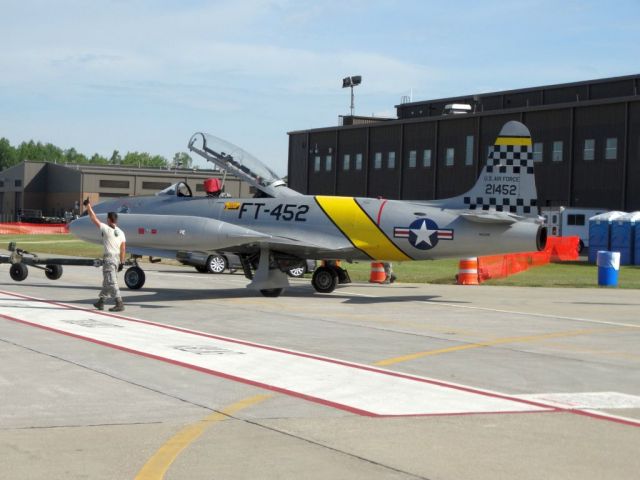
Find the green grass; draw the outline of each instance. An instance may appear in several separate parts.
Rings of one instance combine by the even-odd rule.
[[[92,244],[76,238],[69,234],[51,234],[47,235],[0,235],[0,249],[7,249],[9,243],[13,241],[17,244],[18,248],[39,254],[51,254],[77,256],[96,258],[102,256],[103,249],[101,245]]]
[[[583,261],[556,263],[532,268],[524,272],[502,279],[485,281],[483,285],[518,286],[525,287],[597,287],[597,267]],[[40,254],[81,256],[95,258],[102,256],[101,246],[79,240],[68,234],[58,235],[0,235],[0,248],[6,249],[10,241],[15,241],[20,248]],[[398,262],[393,264],[394,273],[398,276],[398,282],[413,283],[454,284],[458,266],[459,259],[445,259],[432,261]],[[640,289],[640,266],[621,266],[619,274],[619,288]],[[343,262],[343,266],[348,270],[352,281],[368,281],[370,274],[370,262],[360,262],[351,264]],[[170,261],[166,263],[178,264]]]

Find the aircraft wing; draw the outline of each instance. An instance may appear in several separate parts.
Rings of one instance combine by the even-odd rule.
[[[460,217],[472,222],[477,223],[506,224],[504,225],[512,224],[525,219],[526,218],[520,216],[511,214],[506,212],[490,211],[479,211],[460,214]]]

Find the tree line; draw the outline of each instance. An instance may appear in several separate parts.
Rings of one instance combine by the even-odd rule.
[[[8,139],[0,137],[0,171],[25,161],[79,164],[108,165],[116,165],[159,168],[191,168],[192,159],[187,152],[177,152],[170,162],[166,157],[159,155],[152,155],[146,152],[127,152],[123,157],[118,150],[114,150],[109,158],[96,153],[89,157],[79,152],[75,148],[63,149],[52,144],[30,141],[21,143],[15,147],[11,145]]]

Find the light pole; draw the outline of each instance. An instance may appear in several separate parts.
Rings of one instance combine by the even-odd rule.
[[[351,76],[343,78],[343,83],[342,88],[347,88],[348,86],[351,90],[351,104],[350,106],[351,116],[355,115],[354,114],[354,94],[353,87],[361,84],[362,78],[359,74],[358,76]]]

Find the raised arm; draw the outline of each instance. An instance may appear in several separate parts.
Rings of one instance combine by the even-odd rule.
[[[101,222],[100,222],[92,208],[92,207],[88,197],[83,203],[87,209],[88,213],[89,216],[92,222],[99,228],[100,228]]]

